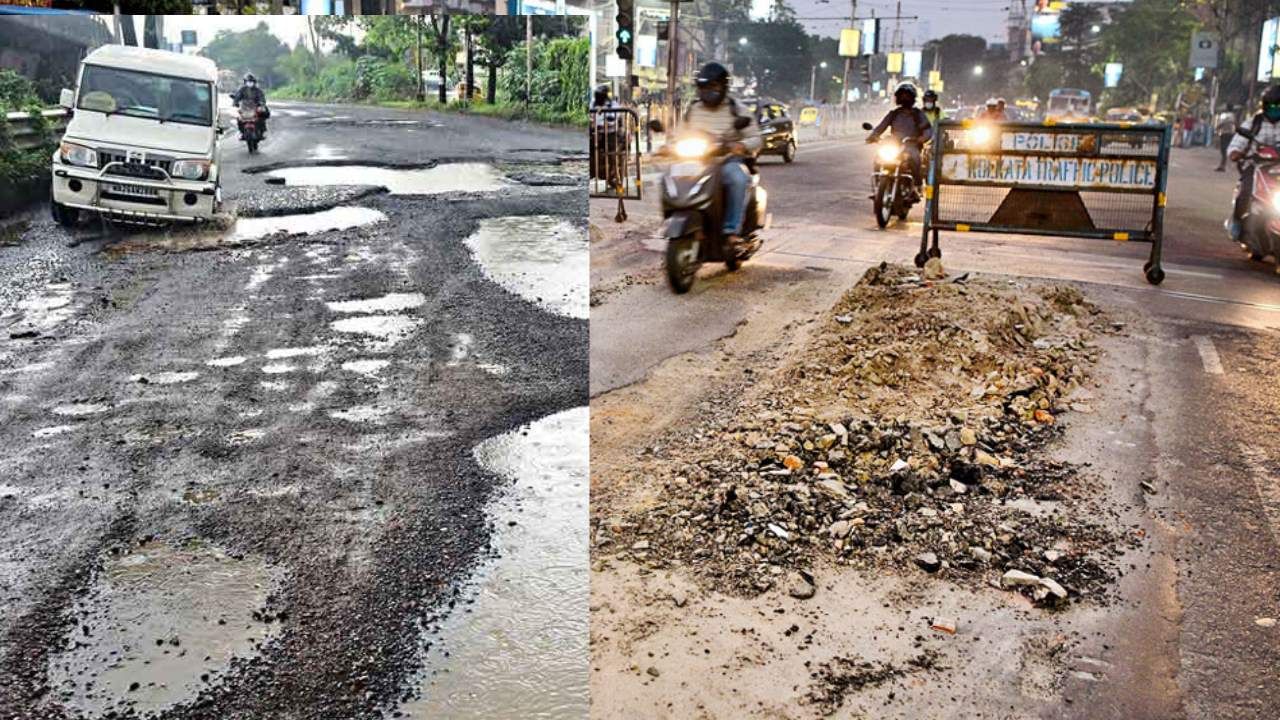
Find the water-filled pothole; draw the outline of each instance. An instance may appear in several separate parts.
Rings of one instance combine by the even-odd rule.
[[[488,510],[495,527],[493,546],[499,557],[481,566],[474,581],[474,603],[444,619],[426,659],[426,674],[420,686],[421,697],[401,708],[408,717],[507,717],[540,718],[585,717],[588,709],[588,647],[587,624],[588,584],[588,409],[584,407],[561,412],[480,444],[474,452],[482,466],[514,483],[499,494]]]
[[[270,171],[266,176],[284,179],[285,185],[372,185],[386,187],[391,194],[415,194],[420,195],[459,192],[488,192],[502,189],[510,184],[503,174],[491,165],[483,163],[448,163],[426,168],[393,168],[359,165],[310,166],[288,167]]]
[[[589,311],[589,261],[587,232],[564,218],[553,216],[516,216],[483,219],[477,231],[466,242],[486,275],[505,288],[558,314],[576,318],[587,318]]]
[[[89,716],[129,707],[145,713],[191,699],[227,668],[233,656],[252,656],[280,626],[263,620],[262,612],[280,574],[258,558],[237,559],[208,544],[179,547],[152,541],[124,555],[107,559],[87,597],[75,605],[76,622],[63,641],[64,649],[50,659],[49,676],[54,698]]]
[[[267,217],[241,218],[237,220],[229,239],[234,242],[258,239],[278,234],[291,235],[306,234],[337,230],[344,230],[369,225],[386,220],[386,215],[375,209],[358,206],[338,206],[318,212]]]

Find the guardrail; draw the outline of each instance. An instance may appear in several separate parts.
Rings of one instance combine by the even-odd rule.
[[[18,149],[28,149],[38,146],[41,140],[38,134],[34,123],[35,117],[30,113],[23,111],[6,113],[5,119],[13,146]],[[63,108],[40,111],[48,125],[50,136],[54,142],[58,142],[64,133],[70,116],[69,111]]]
[[[641,128],[638,113],[628,108],[592,108],[590,112],[590,157],[591,183],[590,198],[618,198],[618,209],[615,219],[620,223],[627,218],[624,199],[640,200],[643,181],[641,171],[640,132]]]
[[[1143,270],[1148,283],[1158,284],[1164,279],[1161,258],[1171,128],[1163,125],[1116,124],[986,123],[967,120],[939,122],[929,168],[923,233],[916,265],[924,266],[929,257],[940,257],[938,231],[1025,234],[1151,242],[1151,252]]]

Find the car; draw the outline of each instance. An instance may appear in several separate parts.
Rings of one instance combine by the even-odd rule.
[[[762,99],[747,98],[744,102],[756,116],[760,129],[763,145],[760,155],[780,155],[785,163],[792,163],[796,156],[798,146],[796,136],[795,124],[788,112],[787,106],[778,101],[766,98]]]
[[[221,210],[219,137],[229,129],[221,120],[217,89],[218,73],[216,64],[208,58],[131,46],[105,45],[88,54],[79,65],[76,88],[61,90],[60,103],[70,115],[62,141],[51,157],[51,214],[59,224],[74,225],[82,212],[93,212],[113,219],[150,224],[210,220]]]

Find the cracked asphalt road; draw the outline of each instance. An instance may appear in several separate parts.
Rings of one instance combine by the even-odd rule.
[[[43,206],[21,215],[17,240],[0,248],[0,474],[0,715],[6,718],[153,717],[174,718],[375,718],[392,712],[415,692],[424,632],[445,617],[489,536],[483,509],[499,481],[476,464],[474,446],[527,422],[587,403],[586,320],[556,315],[488,280],[464,243],[486,217],[561,215],[586,230],[582,186],[511,183],[500,192],[409,195],[272,186],[244,170],[271,163],[306,161],[419,166],[452,161],[490,163],[503,172],[570,172],[587,145],[581,132],[479,119],[362,107],[280,104],[259,155],[250,158],[232,136],[224,141],[224,191],[230,205],[260,216],[350,203],[382,212],[386,220],[355,228],[230,243],[220,227],[134,234],[88,223],[71,234],[51,223]],[[112,598],[174,614],[167,618],[119,617]],[[209,601],[205,614],[171,598],[190,595]],[[229,579],[243,578],[247,593],[231,596]]]

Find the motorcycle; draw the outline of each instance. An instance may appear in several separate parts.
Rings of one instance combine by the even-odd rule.
[[[873,206],[877,224],[881,229],[885,228],[894,215],[905,222],[912,206],[921,200],[915,188],[915,179],[908,168],[906,155],[903,150],[903,144],[917,142],[915,138],[907,138],[902,144],[891,138],[880,141],[877,149],[872,181],[874,189]],[[863,123],[862,128],[869,131],[874,127],[869,123]]]
[[[262,124],[262,120],[265,114],[264,108],[248,103],[242,103],[239,107],[239,124],[241,139],[247,143],[249,154],[255,154],[264,135]]]
[[[674,293],[683,294],[692,287],[698,268],[705,262],[724,262],[729,270],[734,272],[762,246],[760,231],[768,227],[767,192],[760,186],[758,173],[752,168],[740,244],[728,247],[722,231],[725,203],[720,170],[731,156],[726,143],[705,135],[688,135],[678,140],[668,152],[674,154],[674,160],[664,173],[660,182],[662,213],[666,221],[664,232],[667,243],[665,262],[667,276]],[[753,120],[741,117],[734,121],[736,129],[744,129]],[[662,122],[655,120],[648,123],[652,132],[663,132]]]
[[[1280,150],[1274,147],[1262,146],[1249,155],[1239,160],[1238,164],[1242,172],[1251,172],[1253,180],[1252,195],[1241,221],[1242,225],[1240,244],[1252,261],[1261,261],[1269,255],[1276,262],[1280,273]],[[1249,131],[1241,129],[1240,134],[1251,137]],[[1237,199],[1240,191],[1239,183],[1236,190]],[[1229,232],[1231,218],[1226,223]]]

